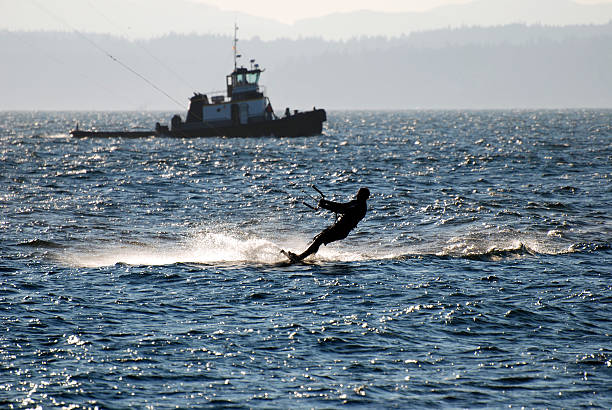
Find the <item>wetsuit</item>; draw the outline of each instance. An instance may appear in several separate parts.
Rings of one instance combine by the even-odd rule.
[[[365,200],[361,200],[355,199],[347,203],[340,203],[321,199],[319,202],[319,207],[341,214],[337,222],[325,229],[314,238],[314,241],[319,241],[326,245],[329,243],[346,238],[352,229],[354,229],[357,225],[364,217],[367,211],[367,204]]]
[[[347,203],[341,203],[330,201],[323,199],[319,200],[319,207],[341,214],[337,222],[330,226],[314,237],[313,241],[309,247],[301,254],[297,255],[291,252],[287,253],[292,260],[301,260],[312,254],[317,252],[321,244],[326,244],[346,238],[350,231],[356,227],[359,222],[363,219],[367,211],[367,199],[369,195],[369,190],[367,195],[351,201]]]

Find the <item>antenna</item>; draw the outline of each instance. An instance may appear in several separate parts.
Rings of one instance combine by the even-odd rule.
[[[237,35],[238,28],[237,23],[235,23],[234,28],[234,38],[233,43],[234,63],[234,71],[236,71],[237,67],[237,57],[239,57],[239,55],[237,55],[237,44],[238,40]]]

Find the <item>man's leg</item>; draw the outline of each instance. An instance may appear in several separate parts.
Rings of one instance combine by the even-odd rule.
[[[314,237],[313,241],[309,247],[302,253],[296,256],[301,260],[317,252],[322,244],[327,244],[342,239],[347,236],[342,232],[338,232],[337,226],[333,225],[324,230],[316,236]]]
[[[318,235],[314,240],[312,243],[304,252],[296,256],[301,260],[305,259],[308,256],[317,252],[320,246],[323,242],[323,240],[322,235]]]
[[[321,244],[327,244],[339,240],[344,239],[348,234],[349,232],[339,231],[336,225],[332,225],[324,230],[316,236],[310,246],[303,252],[299,255],[293,254],[297,259],[302,260],[307,257],[317,252]]]

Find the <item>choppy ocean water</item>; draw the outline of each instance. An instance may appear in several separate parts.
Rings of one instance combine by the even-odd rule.
[[[580,111],[496,111],[331,112],[323,136],[291,139],[71,139],[66,133],[78,121],[81,128],[150,128],[156,121],[166,123],[173,113],[0,113],[0,407],[32,408],[223,407],[527,407],[612,407],[612,110]],[[371,188],[368,215],[346,240],[325,246],[308,264],[285,266],[280,248],[302,251],[312,237],[333,221],[333,215],[312,212],[302,201],[314,204],[317,194],[309,185],[314,184],[335,200],[349,200],[361,185]]]

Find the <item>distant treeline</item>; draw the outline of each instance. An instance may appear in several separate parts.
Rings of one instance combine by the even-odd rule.
[[[612,107],[612,22],[605,25],[555,27],[512,25],[489,28],[471,27],[420,32],[395,38],[365,37],[342,41],[329,41],[318,38],[240,41],[241,63],[246,66],[253,57],[266,70],[261,81],[278,112],[287,107],[305,109],[314,106],[335,109],[493,108]],[[186,104],[193,91],[205,92],[224,89],[226,75],[233,69],[231,37],[210,35],[169,35],[156,39],[133,41],[104,35],[50,32],[5,32],[0,32],[0,48],[3,62],[0,67],[0,109],[69,109],[130,110],[157,109],[182,110],[179,106],[155,87]]]

